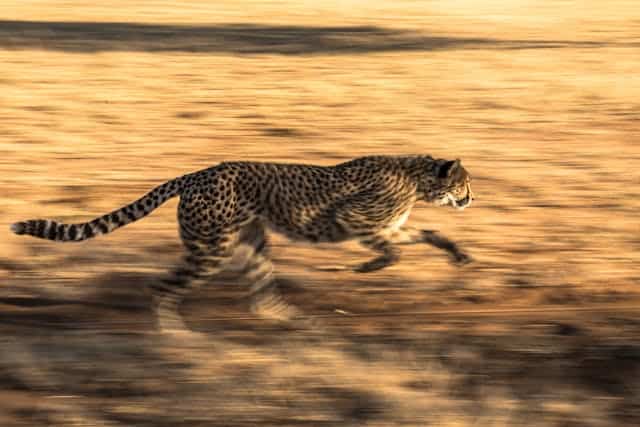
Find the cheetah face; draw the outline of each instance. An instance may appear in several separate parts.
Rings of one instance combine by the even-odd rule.
[[[462,167],[459,158],[458,160],[445,162],[437,171],[437,177],[431,197],[431,201],[438,206],[450,206],[455,208],[461,210],[471,205],[474,197],[470,186],[471,178],[467,171]]]

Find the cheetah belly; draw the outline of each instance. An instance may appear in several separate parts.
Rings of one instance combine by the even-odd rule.
[[[306,241],[315,243],[324,242],[338,242],[346,240],[348,237],[346,233],[335,221],[330,212],[324,212],[320,210],[303,210],[305,211],[295,212],[290,215],[273,215],[263,218],[264,223],[268,226],[270,230],[283,235],[292,240],[301,241]]]
[[[410,209],[403,213],[396,219],[390,223],[389,228],[390,232],[395,232],[399,230],[406,222],[410,214]]]

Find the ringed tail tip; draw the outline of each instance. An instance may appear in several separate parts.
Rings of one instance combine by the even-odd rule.
[[[10,230],[14,233],[18,235],[21,235],[25,233],[26,229],[26,224],[23,222],[15,222],[17,223],[13,223],[10,227]]]

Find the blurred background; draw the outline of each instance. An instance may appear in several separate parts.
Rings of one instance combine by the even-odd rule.
[[[640,9],[634,0],[513,0],[406,0],[244,1],[152,0],[99,2],[35,0],[3,0],[0,17],[0,213],[0,381],[0,425],[5,426],[479,426],[640,426],[640,234],[638,188],[640,181]],[[68,222],[88,220],[129,202],[165,180],[230,159],[333,164],[361,155],[411,153],[461,159],[474,178],[475,205],[463,212],[420,205],[412,212],[411,225],[436,230],[459,242],[477,261],[460,269],[449,264],[443,254],[426,245],[407,248],[400,264],[372,275],[318,271],[317,266],[363,262],[369,255],[355,244],[306,246],[273,236],[272,253],[284,295],[306,313],[322,319],[323,331],[314,333],[250,317],[242,285],[230,275],[192,296],[181,308],[190,327],[205,334],[207,341],[173,343],[155,335],[148,287],[180,257],[173,199],[147,218],[113,234],[83,243],[65,245],[10,235],[8,227],[14,221],[42,216]]]

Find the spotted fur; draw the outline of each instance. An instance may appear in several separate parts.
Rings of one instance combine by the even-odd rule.
[[[354,269],[360,272],[375,271],[397,262],[400,255],[398,246],[403,244],[426,243],[445,250],[455,262],[466,263],[471,259],[451,241],[435,232],[410,228],[404,225],[414,204],[419,200],[463,209],[471,204],[470,176],[458,160],[433,159],[429,156],[367,156],[333,166],[247,162],[228,162],[171,180],[154,189],[133,203],[85,223],[66,224],[44,219],[30,220],[13,224],[11,228],[13,232],[56,241],[80,241],[113,231],[145,216],[171,197],[180,196],[178,215],[180,235],[186,249],[182,263],[168,276],[152,286],[159,325],[162,330],[184,329],[178,310],[179,303],[196,285],[209,281],[223,270],[234,270],[242,273],[251,283],[252,309],[262,315],[283,318],[296,317],[298,310],[285,303],[275,290],[273,268],[267,252],[266,227],[294,239],[315,242],[339,242],[355,238],[376,253],[376,257]]]

